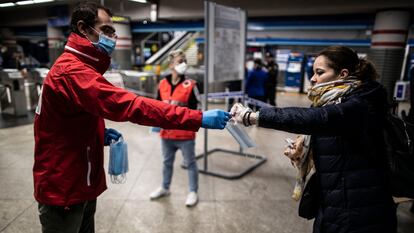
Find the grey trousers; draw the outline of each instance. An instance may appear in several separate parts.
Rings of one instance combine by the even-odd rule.
[[[39,203],[38,206],[39,216],[42,227],[42,233],[95,233],[94,224],[94,216],[96,209],[96,199],[94,200],[88,201],[78,204],[72,205],[67,207],[46,205]]]

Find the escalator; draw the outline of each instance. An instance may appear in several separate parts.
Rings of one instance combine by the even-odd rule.
[[[198,82],[201,93],[202,91],[204,75],[204,69],[200,67],[198,59],[198,47],[194,40],[201,35],[197,32],[192,32],[186,31],[178,34],[170,41],[156,53],[152,56],[146,61],[146,70],[158,70],[158,74],[161,78],[169,73],[168,66],[168,55],[171,51],[179,49],[183,50],[186,55],[189,68],[186,73],[186,76]]]
[[[204,77],[205,71],[204,66],[204,62],[200,61],[199,54],[201,52],[203,52],[203,47],[199,48],[200,44],[196,44],[196,39],[200,38],[201,36],[199,32],[184,32],[177,36],[146,61],[147,70],[154,70],[154,66],[161,70],[159,71],[160,78],[169,73],[168,66],[168,54],[172,51],[178,49],[182,49],[186,55],[187,61],[189,67],[186,72],[186,76],[191,79],[197,81],[200,93],[204,93],[203,89],[204,87]],[[209,84],[209,92],[223,92],[228,87],[233,90],[235,85],[237,90],[240,90],[241,85],[241,81],[235,81],[238,83],[234,85],[233,82],[217,82]],[[202,43],[201,46],[205,46]]]
[[[190,41],[194,36],[194,35],[199,33],[190,32],[186,31],[178,34],[170,41],[158,51],[148,59],[146,60],[145,64],[148,65],[160,65],[166,61],[168,57],[169,52],[170,52],[177,49],[181,49],[185,50],[185,49]]]

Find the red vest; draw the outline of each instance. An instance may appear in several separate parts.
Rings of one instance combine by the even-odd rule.
[[[194,80],[187,79],[182,82],[174,89],[173,93],[171,93],[171,85],[166,78],[160,81],[159,88],[160,96],[162,101],[170,104],[184,107],[188,107],[188,102],[194,87],[196,83]],[[160,133],[161,138],[165,139],[180,140],[194,140],[196,133],[192,131],[182,130],[168,130],[162,129]]]

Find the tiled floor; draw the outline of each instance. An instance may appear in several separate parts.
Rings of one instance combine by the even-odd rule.
[[[297,203],[290,198],[294,182],[295,170],[282,154],[285,143],[283,139],[294,135],[278,131],[252,127],[246,130],[259,146],[246,152],[267,156],[268,161],[250,174],[238,180],[226,180],[200,174],[200,203],[195,207],[190,209],[185,207],[184,203],[187,192],[187,172],[180,167],[183,157],[177,156],[170,196],[160,201],[150,201],[148,195],[161,183],[161,149],[158,135],[149,133],[149,128],[128,123],[118,123],[108,121],[106,125],[122,132],[129,147],[130,170],[125,184],[111,184],[108,177],[108,190],[98,198],[96,218],[96,232],[117,232],[121,233],[136,232],[175,232],[179,233],[206,232],[232,233],[237,232],[261,232],[292,233],[311,232],[312,222],[297,217]],[[41,232],[38,218],[37,205],[33,198],[32,166],[33,162],[33,126],[29,125],[0,129],[0,232],[8,233],[29,232]],[[253,161],[247,158],[218,153],[209,157],[209,170],[231,173],[238,172]],[[209,130],[209,149],[219,147],[238,151],[238,146],[227,131],[210,131]],[[409,212],[410,203],[400,205],[398,214],[401,233],[414,233],[414,214]],[[305,96],[300,95],[279,93],[277,102],[282,106],[307,106],[308,102]],[[197,154],[203,151],[203,130],[199,131],[196,143]],[[108,147],[104,152],[107,161]],[[198,166],[203,166],[203,160]]]

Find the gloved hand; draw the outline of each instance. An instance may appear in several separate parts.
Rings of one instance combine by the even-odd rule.
[[[104,137],[104,145],[106,146],[110,144],[112,140],[118,141],[118,139],[123,135],[114,129],[110,128],[105,128]]]
[[[227,112],[219,109],[213,109],[215,110],[210,110],[203,112],[202,121],[202,126],[203,128],[216,129],[224,129],[228,120],[231,118],[230,113]]]
[[[151,127],[150,130],[150,132],[154,133],[158,133],[162,130],[161,129],[160,127]]]
[[[243,119],[246,113],[251,112],[253,111],[249,108],[244,106],[240,103],[235,103],[237,104],[234,104],[230,111],[230,113],[235,122],[240,123],[244,125],[246,125],[246,123],[247,122],[243,122]],[[246,121],[246,119],[244,120]]]

